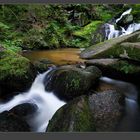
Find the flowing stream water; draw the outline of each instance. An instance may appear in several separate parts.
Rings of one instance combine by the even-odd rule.
[[[24,103],[33,103],[37,105],[38,106],[38,110],[36,112],[32,117],[28,119],[28,123],[29,123],[32,129],[32,131],[37,132],[45,132],[49,121],[57,110],[61,107],[66,104],[65,102],[59,99],[52,93],[45,91],[45,88],[43,83],[44,79],[49,73],[52,69],[51,69],[42,74],[38,74],[29,91],[20,94],[14,97],[13,99],[6,103],[2,104],[0,104],[0,112],[2,112],[6,110],[9,110],[18,105]],[[121,123],[119,130],[124,130],[125,128],[129,128],[126,130],[134,130],[134,125],[139,115],[139,107],[137,101],[138,92],[135,86],[129,83],[111,79],[106,77],[102,77],[100,80],[106,82],[104,83],[110,84],[114,86],[118,89],[126,96],[125,101],[125,116]],[[79,58],[78,54],[80,53],[80,50],[75,50],[75,52],[68,50],[64,52],[64,51],[59,50],[56,53],[53,49],[53,51],[47,52],[47,54],[42,51],[38,53],[36,51],[34,55],[25,54],[27,58],[28,58],[32,61],[35,61],[39,56],[39,59],[43,57],[43,58],[50,57],[49,59],[54,61],[57,63],[63,64],[63,63],[66,58],[70,61],[84,61],[80,59]],[[114,25],[107,23],[106,25],[108,26],[108,30],[106,29],[107,40],[108,39],[132,33],[133,32],[140,29],[140,24],[136,23],[133,23],[129,25],[127,29],[122,28],[121,26],[121,31],[115,29]],[[131,13],[132,9],[130,9],[126,11],[117,19],[116,18],[116,23],[124,16]]]
[[[119,18],[115,20],[115,23],[111,24],[107,23],[105,24],[105,28],[106,38],[107,40],[121,36],[130,34],[134,32],[135,31],[140,30],[140,23],[133,23],[129,25],[126,29],[123,27],[119,27],[122,29],[120,30],[116,30],[114,24],[115,24],[119,21],[126,15],[130,14],[132,10],[131,8],[129,9],[123,13],[122,14]]]
[[[66,103],[64,102],[59,99],[52,93],[50,93],[46,91],[45,90],[44,82],[43,82],[45,77],[47,76],[52,69],[51,69],[41,74],[37,75],[37,76],[31,87],[29,91],[18,95],[16,96],[10,101],[4,104],[0,104],[0,112],[2,112],[6,110],[8,111],[14,107],[20,104],[25,103],[33,103],[37,105],[38,109],[35,114],[28,119],[28,123],[29,123],[32,130],[32,131],[37,132],[45,132],[46,128],[48,124],[48,122],[52,117],[57,110]]]

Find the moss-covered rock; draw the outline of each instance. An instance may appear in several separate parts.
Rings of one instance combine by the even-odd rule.
[[[139,47],[123,46],[122,47],[121,43],[128,42],[137,42],[137,37],[139,36],[140,32],[138,32],[140,31],[136,32],[132,34],[121,37],[116,38],[114,39],[108,40],[106,41],[92,46],[83,51],[82,52],[80,56],[81,56],[81,58],[91,59],[92,58],[105,58],[120,57],[124,56],[130,59],[131,59],[135,60],[140,61],[140,51]]]
[[[84,48],[88,47],[91,43],[91,41],[93,37],[93,36],[99,27],[102,25],[103,21],[92,21],[92,22],[85,26],[81,28],[81,29],[74,32],[73,35],[80,38],[81,41],[80,41],[76,43],[78,47],[79,46],[81,49],[83,47]]]
[[[46,90],[51,91],[52,91],[58,96],[64,99],[69,100],[86,93],[91,87],[93,85],[94,85],[101,75],[101,71],[96,67],[91,67],[87,69],[82,69],[71,66],[62,66],[52,71],[50,78],[46,77],[45,82],[44,80],[45,84]]]
[[[36,68],[38,72],[42,73],[46,71],[51,67],[52,67],[56,66],[49,60],[45,59],[40,59],[42,60],[38,60],[34,62],[33,63],[34,67]]]
[[[107,76],[112,78],[119,79],[135,83],[138,83],[140,80],[139,81],[140,71],[140,65],[138,63],[131,61],[124,60],[118,59],[111,59],[108,58],[104,59],[96,59],[88,60],[85,62],[87,66],[91,66],[93,65],[98,67],[102,72],[104,76]]]
[[[69,102],[64,106],[59,109],[54,115],[50,121],[48,125],[48,127],[46,131],[51,132],[58,132],[56,131],[62,132],[66,131],[73,132],[79,131],[84,132],[88,131],[89,132],[98,131],[96,132],[107,131],[115,131],[115,129],[121,118],[122,114],[122,107],[120,103],[121,97],[122,99],[121,94],[120,94],[113,90],[108,90],[104,92],[101,92],[87,96],[82,96],[75,99]]]
[[[26,119],[24,118],[28,116],[31,115],[37,111],[38,107],[36,104],[27,103],[23,103],[23,104],[18,105],[12,108],[9,112],[21,118]]]
[[[11,96],[18,92],[22,92],[28,89],[31,85],[36,75],[36,71],[32,65],[31,64],[29,60],[14,52],[9,50],[5,50],[1,52],[0,53],[0,84],[1,94],[0,96],[5,98],[6,97],[10,95]]]
[[[54,131],[59,132],[57,131],[63,132],[67,131],[72,132],[76,131],[80,132],[84,132],[87,131],[87,132],[91,131],[95,131],[94,121],[92,116],[92,112],[91,114],[88,103],[88,98],[83,96],[82,97],[78,97],[78,98],[72,101],[58,110],[53,117],[49,122],[49,124],[47,130],[48,132],[52,132]]]

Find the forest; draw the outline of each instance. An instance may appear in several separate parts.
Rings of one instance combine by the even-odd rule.
[[[0,132],[106,132],[131,132],[140,131],[140,43],[140,4],[1,4],[0,7],[0,92]]]

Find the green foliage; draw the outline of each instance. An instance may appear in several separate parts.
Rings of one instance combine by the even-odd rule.
[[[98,28],[102,23],[102,21],[94,21],[90,23],[79,30],[78,30],[73,33],[76,37],[77,35],[76,43],[75,41],[76,46],[83,48],[82,47],[86,48],[84,47],[89,47],[90,45],[91,40],[92,36],[92,35]]]
[[[125,73],[125,74],[138,73],[140,71],[140,67],[136,65],[128,63],[127,61],[119,61],[119,62],[115,64],[114,63],[112,67],[116,69]]]
[[[131,5],[133,9],[132,12],[132,13],[134,17],[134,21],[136,22],[140,22],[140,15],[139,17],[140,11],[140,4],[134,4],[132,5]]]
[[[99,18],[100,16],[100,20],[104,20],[102,21],[107,22],[109,20],[114,16],[112,11],[107,9],[105,6],[101,5],[97,5],[96,8],[96,13],[97,11]]]
[[[131,65],[127,65],[127,64],[123,66],[120,70],[125,72],[127,74],[134,69],[133,68]]]
[[[0,59],[1,57],[0,62],[0,80],[5,79],[3,78],[8,78],[16,76],[17,77],[22,77],[22,76],[26,77],[26,74],[28,70],[29,66],[29,60],[21,56],[10,50],[6,50],[2,52],[0,52]]]
[[[79,30],[74,32],[74,35],[78,36],[82,36],[82,37],[86,38],[90,35],[95,31],[96,31],[96,30],[102,22],[103,21],[94,21],[90,23]]]
[[[104,4],[100,5],[90,4],[55,4],[41,5],[37,4],[19,5],[8,5],[2,4],[0,7],[0,12],[1,16],[0,18],[1,22],[0,23],[0,43],[13,50],[17,49],[16,47],[20,47],[24,49],[48,49],[64,47],[86,47],[90,46],[90,43],[92,39],[91,34],[93,34],[100,24],[108,21],[109,20],[121,11],[129,5],[124,6],[120,5],[111,5]],[[138,12],[139,14],[139,5],[130,5],[134,8],[133,13],[139,19]],[[13,49],[14,44],[16,49]],[[11,47],[9,47],[11,43]]]
[[[21,51],[22,40],[20,39],[12,41],[10,40],[6,40],[1,43],[3,47],[9,50],[11,50],[18,53],[18,52],[22,52]]]
[[[0,28],[1,30],[5,30],[10,29],[8,28],[10,27],[5,24],[1,22],[0,23]]]
[[[28,49],[36,49],[46,47],[48,46],[44,39],[43,33],[43,29],[39,29],[41,30],[34,28],[32,29],[30,29],[28,33],[22,38],[23,43],[23,47],[24,46]]]

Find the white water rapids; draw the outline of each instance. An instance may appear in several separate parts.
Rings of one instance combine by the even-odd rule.
[[[123,27],[119,27],[122,29],[120,30],[116,30],[114,24],[112,24],[106,23],[105,26],[106,39],[108,40],[114,38],[121,36],[127,35],[132,33],[138,30],[140,30],[140,23],[133,23],[129,25],[126,29]],[[121,17],[125,17],[123,16],[130,14],[132,10],[131,8],[129,9],[123,13],[122,14],[117,20],[116,18],[115,24],[123,18]]]
[[[29,91],[18,95],[16,96],[10,101],[4,104],[0,104],[0,112],[6,111],[6,110],[8,111],[14,107],[20,104],[25,103],[33,103],[37,105],[38,106],[38,110],[37,111],[28,121],[29,125],[30,124],[32,131],[39,132],[45,132],[46,130],[47,124],[48,126],[48,121],[51,119],[54,114],[59,108],[65,104],[65,102],[60,100],[52,93],[47,92],[45,91],[45,87],[43,83],[43,81],[45,77],[51,70],[50,68],[50,70],[42,74],[37,75],[37,76],[31,87]]]

